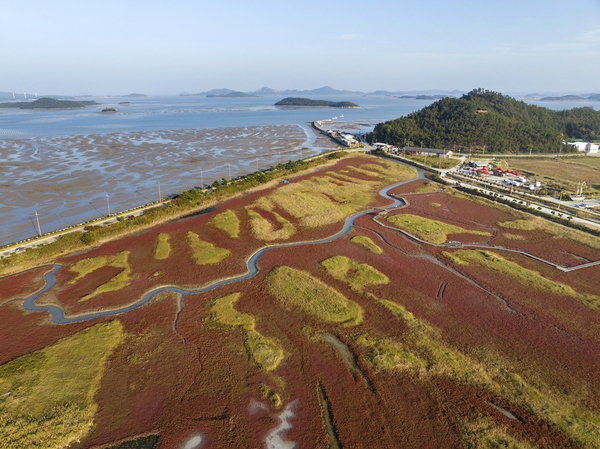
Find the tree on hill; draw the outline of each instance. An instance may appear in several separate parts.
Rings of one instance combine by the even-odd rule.
[[[379,124],[375,128],[367,137],[368,142],[383,142],[401,146],[409,143],[435,148],[473,149],[488,152],[516,153],[521,152],[544,152],[574,151],[573,147],[562,143],[562,136],[573,138],[593,139],[600,135],[600,111],[595,111],[591,108],[577,108],[558,112],[541,107],[527,104],[505,95],[481,89],[476,89],[459,98],[443,98],[420,110],[398,119]]]

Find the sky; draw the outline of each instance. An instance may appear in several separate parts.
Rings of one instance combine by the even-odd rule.
[[[468,91],[477,87],[508,93],[557,92],[600,92],[600,0],[451,0],[332,0],[326,1],[238,0],[101,0],[0,0],[0,91],[74,95],[78,94],[115,95],[137,92],[149,94],[174,94],[222,88],[250,91],[266,86],[277,89],[311,89],[323,86],[367,92],[377,90],[403,91],[436,89]]]

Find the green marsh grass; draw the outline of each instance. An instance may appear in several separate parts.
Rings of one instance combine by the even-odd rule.
[[[376,179],[366,181],[347,175],[343,175],[329,172],[323,176],[315,177],[281,187],[267,196],[269,203],[276,205],[298,220],[301,226],[310,227],[319,227],[339,222],[351,214],[367,207],[376,197],[377,189],[387,183],[401,181],[416,176],[416,170],[386,161],[383,165],[377,164],[363,164],[358,167],[351,167],[350,174],[355,173],[366,174]]]
[[[600,414],[585,408],[554,388],[540,383],[534,384],[515,372],[509,363],[503,361],[502,357],[496,354],[480,361],[447,345],[437,329],[417,318],[403,306],[396,302],[377,298],[372,295],[366,295],[389,310],[407,326],[404,338],[408,350],[419,359],[412,367],[406,365],[410,357],[399,358],[403,362],[398,366],[391,365],[388,369],[409,370],[416,372],[419,377],[440,376],[451,378],[463,383],[478,385],[523,407],[542,418],[551,422],[586,447],[600,448]],[[377,352],[371,351],[369,361],[375,365]],[[385,367],[386,363],[380,363],[380,367]],[[377,344],[376,339],[372,346]]]
[[[240,221],[236,214],[233,210],[229,209],[225,211],[214,216],[208,223],[210,225],[225,232],[230,238],[235,239],[239,239],[240,225]]]
[[[595,249],[600,250],[600,238],[579,230],[570,228],[544,219],[540,217],[534,217],[527,219],[521,219],[497,223],[499,226],[510,229],[525,230],[540,230],[548,233],[555,237],[574,241],[588,247]]]
[[[501,256],[491,251],[479,250],[459,250],[452,252],[442,252],[442,255],[458,265],[479,265],[511,278],[521,286],[547,292],[552,294],[566,296],[576,298],[589,307],[600,308],[600,296],[588,293],[579,293],[570,286],[566,284],[546,278],[537,272],[533,270],[525,268],[514,262],[505,259]]]
[[[103,267],[113,267],[122,269],[119,273],[107,282],[99,286],[92,292],[80,298],[79,301],[84,302],[102,293],[119,290],[129,285],[131,278],[131,268],[128,261],[130,251],[124,251],[114,256],[101,256],[93,258],[88,258],[80,260],[70,267],[69,270],[77,273],[77,276],[68,283],[73,284],[89,274]]]
[[[274,211],[270,212],[281,226],[282,227],[276,230],[273,223],[254,210],[249,208],[247,211],[250,221],[251,228],[254,236],[256,238],[263,241],[286,240],[292,237],[296,232],[295,226],[289,221]]]
[[[164,233],[160,233],[157,237],[154,250],[154,258],[157,260],[164,260],[168,258],[171,251],[171,247],[169,243],[170,235]]]
[[[411,214],[399,214],[393,216],[387,217],[387,221],[393,225],[408,232],[417,237],[430,243],[439,244],[445,243],[449,234],[469,234],[490,236],[490,232],[470,230],[457,226]]]
[[[389,278],[378,270],[367,264],[359,263],[345,256],[334,256],[319,262],[327,271],[334,278],[347,283],[353,290],[362,291],[371,286],[385,284],[389,283]]]
[[[255,318],[248,314],[238,312],[233,305],[238,301],[241,294],[238,292],[222,297],[214,299],[210,311],[209,320],[227,327],[241,327],[244,334],[244,342],[248,356],[261,370],[269,372],[275,370],[284,358],[284,354],[283,350],[274,340],[263,335],[255,330]]]
[[[111,321],[92,326],[41,350],[27,354],[0,366],[0,449],[27,448],[66,448],[85,437],[92,428],[97,408],[94,397],[99,387],[107,359],[121,341],[123,328],[119,321]]]
[[[370,237],[364,236],[359,235],[352,238],[351,242],[362,246],[368,250],[375,254],[383,254],[383,249],[374,242]]]
[[[187,239],[188,245],[192,251],[192,256],[196,265],[206,265],[218,263],[230,256],[231,252],[227,249],[217,247],[213,244],[199,239],[199,235],[189,231],[187,234]]]
[[[498,425],[493,419],[483,416],[479,416],[475,418],[468,420],[464,423],[461,439],[466,449],[534,449],[534,446],[509,434],[506,426]]]
[[[275,268],[267,275],[266,282],[269,291],[283,306],[298,309],[305,313],[313,316],[321,321],[327,322],[340,323],[346,326],[358,325],[362,321],[363,313],[362,308],[356,303],[350,300],[333,288],[307,272],[285,266],[280,266]]]

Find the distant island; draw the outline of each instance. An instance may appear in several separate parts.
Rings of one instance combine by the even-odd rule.
[[[264,87],[251,92],[243,92],[251,96],[259,96],[257,97],[276,95],[363,95],[363,92],[356,91],[338,90],[334,89],[329,86],[324,86],[320,88],[309,90],[302,90],[292,89],[280,90]],[[182,93],[179,95],[183,97],[192,96],[210,97],[217,96],[225,96],[232,92],[239,92],[225,87],[220,89],[213,89],[205,92],[191,93]]]
[[[20,102],[0,103],[0,108],[36,109],[70,109],[83,108],[87,106],[97,105],[98,103],[94,101],[67,101],[50,98],[41,98],[32,102]]]
[[[101,113],[113,113],[117,112],[115,108],[106,108],[102,110]]]
[[[331,101],[323,100],[315,100],[304,98],[291,97],[287,97],[276,103],[275,102],[275,106],[289,106],[312,107],[321,107],[344,108],[360,108],[360,106],[352,102],[348,101],[335,102]]]
[[[127,95],[122,95],[119,97],[126,98],[140,98],[147,97],[147,95],[145,94],[136,93],[132,93]]]
[[[444,95],[404,95],[402,96],[398,96],[395,98],[406,99],[428,100],[437,100],[448,97],[453,98],[452,96]]]
[[[237,91],[233,91],[226,94],[209,94],[205,96],[208,98],[239,98],[258,97],[255,95],[253,95],[242,92]]]
[[[124,102],[120,102],[117,104],[122,105],[130,105],[130,102],[128,101],[122,101]]]
[[[539,100],[542,101],[600,101],[600,94],[593,94],[586,97],[577,95],[568,95],[556,97],[544,97]]]

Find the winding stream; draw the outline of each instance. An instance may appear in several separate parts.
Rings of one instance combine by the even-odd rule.
[[[392,200],[392,204],[355,213],[347,218],[343,228],[337,233],[329,237],[317,240],[276,244],[260,248],[251,255],[247,262],[247,272],[239,275],[224,279],[218,280],[196,289],[184,289],[174,286],[168,286],[158,287],[146,293],[135,303],[119,308],[89,313],[71,317],[65,316],[64,312],[60,307],[53,305],[36,305],[36,299],[55,286],[55,274],[62,266],[54,263],[52,270],[44,275],[45,284],[44,288],[33,295],[25,299],[23,303],[23,309],[30,311],[46,311],[50,313],[52,321],[56,324],[67,324],[86,321],[106,317],[115,316],[141,307],[161,292],[171,292],[179,294],[182,308],[185,295],[190,295],[204,293],[218,288],[224,285],[242,281],[252,278],[259,272],[258,260],[266,252],[274,249],[308,245],[317,245],[331,242],[347,234],[351,229],[356,219],[364,215],[374,212],[396,208],[403,204],[403,200],[396,199],[388,195],[389,191],[401,185],[423,178],[425,173],[417,168],[418,176],[412,179],[393,184],[379,191],[380,196]]]

